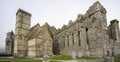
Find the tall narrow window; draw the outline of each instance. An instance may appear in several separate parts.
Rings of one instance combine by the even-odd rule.
[[[74,33],[72,33],[72,40],[74,46]]]
[[[86,35],[87,41],[87,45],[89,45],[88,34],[88,28],[86,28]]]
[[[65,37],[63,38],[64,46],[65,48]]]
[[[69,34],[67,37],[68,45],[69,47]]]
[[[78,37],[79,47],[81,45],[80,36],[80,31],[78,31]]]
[[[88,28],[86,28],[86,33],[88,30]]]

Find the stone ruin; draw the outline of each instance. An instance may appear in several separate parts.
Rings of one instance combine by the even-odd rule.
[[[58,42],[59,46],[58,49],[60,50],[58,51],[60,55],[71,55],[73,50],[74,51],[75,51],[78,57],[85,56],[101,56],[99,57],[107,56],[109,51],[109,55],[111,55],[109,56],[116,55],[120,54],[120,39],[119,41],[120,36],[119,31],[120,33],[119,28],[119,21],[116,19],[115,19],[111,21],[109,26],[107,26],[107,22],[106,15],[107,12],[105,8],[97,1],[98,2],[96,2],[91,6],[90,7],[84,15],[80,14],[78,16],[76,20],[72,22],[71,20],[68,25],[63,25],[63,26],[55,36],[54,34],[54,42]],[[53,53],[57,53],[56,51]]]
[[[16,25],[15,29],[14,46],[14,54],[12,55],[19,57],[31,57],[44,56],[45,54],[50,55],[67,55],[71,56],[74,50],[75,57],[76,56],[80,57],[83,56],[96,56],[98,57],[118,55],[120,54],[120,36],[119,25],[119,21],[116,19],[115,19],[111,21],[109,26],[107,26],[107,22],[106,15],[107,11],[106,10],[99,2],[100,1],[96,1],[93,5],[89,7],[89,8],[84,15],[80,14],[78,15],[76,20],[74,21],[70,21],[68,25],[62,25],[64,26],[60,29],[57,29],[53,26],[51,26],[47,23],[46,23],[42,26],[41,27],[39,23],[32,27],[30,27],[31,25],[31,14],[21,9],[18,10],[16,14]],[[6,46],[8,46],[7,44]]]
[[[6,42],[5,46],[6,44],[6,49],[5,47],[6,51],[5,49],[6,52],[4,53],[11,55],[13,55],[14,41],[14,35],[13,31],[9,32],[8,32],[6,36],[6,40],[5,40]]]

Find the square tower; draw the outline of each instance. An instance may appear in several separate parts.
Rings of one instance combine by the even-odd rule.
[[[21,9],[19,9],[16,14],[16,20],[15,31],[15,35],[14,48],[14,56],[25,57],[27,53],[27,47],[28,43],[27,40],[27,36],[30,30],[31,22],[31,14]]]

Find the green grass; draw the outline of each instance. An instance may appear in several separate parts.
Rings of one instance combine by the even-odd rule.
[[[71,60],[73,58],[70,56],[60,55],[58,56],[53,57],[50,59],[55,60]]]
[[[74,59],[70,56],[60,55],[61,56],[57,56],[50,58],[53,60],[70,60]],[[100,59],[99,57],[95,57],[87,56],[83,56],[81,57],[76,57],[77,60],[82,59],[89,60]]]
[[[116,58],[120,58],[120,54],[119,56],[113,56]]]
[[[52,60],[49,62],[60,62],[58,61],[52,61]]]
[[[120,62],[120,60],[117,59],[120,59],[120,55],[114,57],[116,58],[115,62]]]
[[[115,62],[120,62],[120,60],[115,60]]]
[[[83,56],[81,57],[77,57],[77,59],[82,59],[89,60],[100,59],[99,57],[95,57],[87,56]]]
[[[9,61],[18,62],[43,62],[40,60],[29,59],[23,58],[0,58],[0,62],[11,62]]]
[[[0,58],[0,62],[11,62],[9,61],[18,62],[42,62],[42,60],[38,60],[27,58]],[[58,62],[54,60],[72,60],[72,57],[71,56],[59,55],[60,56],[55,56],[50,58],[51,61],[49,62]],[[77,57],[76,60],[85,59],[86,60],[90,60],[99,59],[101,58],[97,57],[85,56],[87,57],[83,56],[81,57]],[[115,62],[120,62],[120,60],[115,60]],[[116,58],[120,58],[120,56],[116,56],[118,57],[114,57]]]

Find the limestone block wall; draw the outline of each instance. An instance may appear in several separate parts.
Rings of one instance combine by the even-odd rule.
[[[27,36],[29,32],[31,23],[30,24],[31,20],[31,16],[28,15],[22,12],[22,10],[20,13],[20,9],[19,9],[16,15],[16,20],[15,33],[16,35],[20,35]]]
[[[51,36],[49,32],[47,27],[43,27],[38,34],[35,41],[36,43],[35,42],[36,51],[35,49],[36,56],[42,56],[46,54],[49,55],[53,55],[52,49],[53,45],[53,41]]]
[[[28,45],[27,40],[24,39],[24,37],[20,37],[16,36],[15,38],[14,47],[15,45],[14,50],[14,56],[25,57],[27,54],[27,43]]]
[[[53,54],[52,51],[52,47],[51,49],[52,46],[50,42],[53,42],[49,40],[44,41],[43,39],[35,38],[36,39],[29,40],[28,43],[28,57],[38,57],[42,56],[46,54],[48,55],[52,55]]]
[[[41,43],[43,44],[38,44],[39,43],[39,41],[37,41],[36,46],[38,46],[36,47],[36,56],[42,56],[46,54],[48,55],[53,55],[53,53],[52,53],[52,46],[51,43],[50,43],[51,41],[50,40],[42,41]],[[38,40],[38,39],[37,39]]]
[[[88,55],[84,52],[88,49],[86,48],[88,48],[86,40],[86,32],[84,28],[81,28],[81,27],[80,23],[77,23],[71,26],[65,30],[64,30],[60,33],[56,35],[54,39],[56,39],[54,42],[58,41],[60,45],[59,46],[60,50],[60,54],[67,55],[71,55],[74,50],[76,53],[77,54],[80,56],[84,55]]]
[[[35,44],[36,46],[36,41],[35,40],[37,39],[31,39],[33,40],[29,40],[28,43],[28,52],[27,56],[30,57],[35,57],[36,55],[35,49],[36,50]]]

